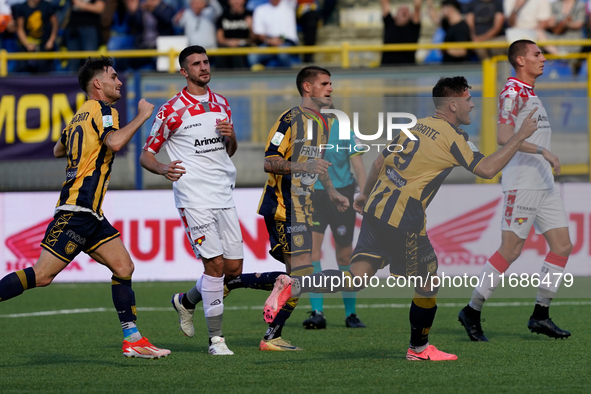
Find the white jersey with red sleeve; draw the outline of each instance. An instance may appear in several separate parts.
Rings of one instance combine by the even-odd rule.
[[[208,101],[200,102],[186,92],[186,88],[161,107],[156,115],[151,132],[143,149],[156,154],[165,145],[171,161],[182,160],[181,166],[185,167],[186,171],[178,181],[173,182],[176,208],[229,208],[235,206],[232,193],[235,185],[236,169],[226,150],[226,139],[216,131],[216,125],[221,121],[228,121],[232,124],[231,111],[225,98],[208,90]]]
[[[535,93],[532,86],[513,78],[509,78],[500,95],[498,124],[506,124],[514,127],[514,133],[519,130],[524,120],[535,107],[539,108],[533,115],[538,121],[538,128],[526,141],[550,150],[551,144],[551,129],[547,113],[540,99]],[[551,166],[543,157],[543,155],[520,152],[518,151],[502,171],[502,191],[521,189],[551,189],[554,185],[554,179]]]

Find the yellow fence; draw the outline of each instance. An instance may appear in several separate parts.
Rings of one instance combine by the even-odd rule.
[[[342,68],[346,69],[350,67],[350,57],[353,52],[375,52],[421,50],[428,50],[437,49],[441,50],[461,48],[469,49],[492,48],[508,48],[509,42],[484,42],[438,43],[361,45],[353,45],[348,42],[343,42],[339,45],[323,46],[315,46],[227,48],[208,49],[208,54],[212,56],[223,56],[255,54],[277,54],[281,53],[300,54],[309,53],[340,54]],[[171,49],[165,53],[155,50],[138,50],[79,52],[45,52],[29,53],[25,52],[9,53],[4,50],[0,50],[0,77],[6,77],[8,73],[8,61],[15,60],[81,59],[103,55],[115,58],[140,58],[165,56],[169,58],[169,72],[174,73],[179,50]],[[496,133],[496,101],[488,100],[483,100],[483,110],[480,147],[483,154],[488,155],[493,153],[497,150]],[[498,62],[507,60],[506,56],[497,56],[482,61],[482,98],[495,98],[498,94],[497,78]],[[587,59],[587,97],[591,99],[591,52],[558,56],[547,55],[547,59]],[[591,159],[587,163],[566,165],[562,167],[562,175],[588,175],[591,182]],[[591,40],[559,40],[548,42],[538,42],[540,48],[546,45],[565,46],[591,46]],[[588,98],[588,125],[591,125],[591,104]],[[591,137],[590,135],[588,151],[591,158]],[[482,182],[498,182],[498,178]]]

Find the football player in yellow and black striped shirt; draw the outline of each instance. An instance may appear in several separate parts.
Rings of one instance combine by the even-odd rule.
[[[296,85],[302,98],[301,104],[283,113],[271,129],[266,143],[264,167],[269,176],[260,201],[258,213],[264,216],[271,243],[270,255],[285,264],[287,274],[308,275],[314,272],[311,260],[312,240],[311,194],[317,178],[321,181],[332,202],[343,212],[349,205],[348,199],[336,191],[331,182],[327,171],[330,163],[324,160],[320,146],[328,141],[329,130],[327,120],[320,112],[321,108],[329,105],[331,101],[332,85],[330,71],[316,66],[309,66],[302,69],[296,78]],[[290,298],[285,306],[277,313],[264,316],[270,327],[260,344],[260,350],[282,351],[301,350],[281,338],[282,327],[297,304],[298,298]],[[312,130],[307,130],[311,124]]]
[[[382,267],[389,265],[392,275],[412,276],[426,279],[416,281],[415,293],[410,310],[411,337],[407,360],[456,360],[457,356],[440,351],[428,343],[428,334],[435,316],[437,287],[428,279],[437,274],[437,258],[425,230],[426,217],[425,210],[445,178],[454,167],[462,166],[480,177],[491,178],[505,166],[524,141],[538,126],[531,117],[519,131],[497,152],[487,157],[483,156],[458,126],[471,123],[470,112],[474,106],[469,91],[470,87],[464,77],[440,78],[433,90],[435,116],[420,119],[411,131],[416,140],[401,134],[394,139],[374,162],[371,168],[363,192],[355,199],[354,208],[364,215],[357,245],[353,254],[350,271],[346,274],[336,270],[326,270],[304,280],[300,277],[288,279],[279,276],[276,283],[282,283],[285,289],[272,292],[276,299],[278,294],[288,291],[292,298],[303,292],[359,291],[362,287],[354,284],[363,282],[364,276],[371,277]],[[337,288],[313,287],[315,283],[341,283]]]
[[[112,297],[124,332],[123,355],[127,357],[154,358],[166,357],[171,351],[154,347],[147,339],[141,336],[135,324],[136,316],[135,296],[131,286],[131,277],[134,265],[116,230],[103,215],[101,207],[108,183],[115,154],[129,142],[139,128],[151,116],[154,106],[143,99],[138,102],[138,115],[125,127],[119,129],[119,115],[112,105],[121,98],[120,90],[122,83],[114,69],[112,59],[103,57],[97,59],[88,59],[78,74],[80,87],[86,92],[89,98],[79,109],[63,132],[61,138],[54,147],[54,157],[67,157],[66,178],[55,210],[54,219],[48,226],[41,244],[43,250],[35,266],[6,275],[0,282],[0,301],[4,301],[19,295],[28,289],[46,286],[81,252],[85,252],[96,261],[108,267],[112,273]]]

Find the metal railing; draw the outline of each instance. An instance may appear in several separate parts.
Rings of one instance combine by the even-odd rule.
[[[465,42],[443,43],[393,44],[355,45],[345,41],[339,45],[319,46],[225,48],[208,49],[208,54],[212,56],[224,56],[258,54],[278,54],[282,53],[295,54],[340,54],[341,68],[346,69],[351,67],[350,60],[351,54],[357,52],[375,52],[421,50],[480,49],[508,48],[509,42]],[[23,52],[10,53],[5,50],[0,50],[0,77],[6,77],[8,73],[8,61],[15,60],[54,60],[83,59],[90,56],[95,57],[103,55],[115,58],[140,58],[166,56],[169,60],[169,73],[175,73],[177,58],[180,52],[177,48],[168,51],[144,50],[53,52],[37,52],[33,53]],[[481,150],[483,154],[488,155],[493,153],[497,150],[496,133],[496,116],[497,112],[496,103],[490,100],[484,100],[484,104],[481,128]],[[503,55],[482,60],[482,97],[487,98],[495,98],[498,94],[497,78],[498,74],[498,62],[508,59]],[[549,59],[587,59],[587,79],[586,83],[587,97],[591,98],[591,52],[565,55],[545,55]],[[588,175],[591,182],[591,159],[586,163],[566,165],[562,166],[562,175]],[[559,40],[539,42],[540,48],[547,45],[562,46],[591,46],[591,39],[587,40]],[[588,99],[588,127],[591,127],[591,103]],[[491,180],[478,180],[486,183],[499,181],[497,177]],[[590,135],[588,151],[591,158],[591,137]]]

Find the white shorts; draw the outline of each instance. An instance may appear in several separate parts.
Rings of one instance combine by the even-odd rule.
[[[222,255],[225,259],[243,259],[243,241],[236,208],[209,209],[181,208],[178,209],[187,235],[197,258],[203,257],[209,259]]]
[[[534,190],[530,189],[504,191],[504,196],[503,217],[501,227],[501,231],[513,231],[520,239],[526,239],[533,224],[537,234],[543,234],[551,229],[568,227],[568,221],[567,216],[561,196],[558,189],[555,185],[553,189]]]

